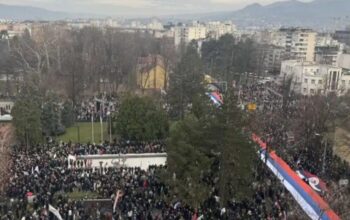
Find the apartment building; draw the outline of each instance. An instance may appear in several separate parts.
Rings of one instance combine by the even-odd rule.
[[[295,28],[281,28],[274,36],[273,43],[277,46],[285,47],[285,51],[289,58],[292,59],[307,61],[314,61],[315,52],[316,40],[317,33],[309,29]]]
[[[280,47],[272,45],[266,45],[266,47],[263,47],[263,51],[262,53],[264,65],[264,69],[270,73],[277,73],[279,72],[281,67],[281,63],[286,57],[285,49],[282,47]]]
[[[193,40],[201,40],[206,38],[207,30],[205,25],[201,24],[198,22],[194,22],[192,25],[188,26],[178,26],[174,28],[174,35],[175,45],[177,46],[181,44],[182,43],[188,43],[192,41]]]
[[[337,64],[338,57],[342,54],[342,49],[340,45],[339,46],[335,45],[331,45],[327,46],[316,46],[315,49],[315,61],[320,64],[322,64],[336,66]]]
[[[207,31],[207,36],[210,38],[214,39],[218,39],[222,36],[228,34],[234,34],[235,30],[236,32],[236,27],[231,21],[225,22],[221,22],[215,21],[217,22],[208,22],[206,25]]]

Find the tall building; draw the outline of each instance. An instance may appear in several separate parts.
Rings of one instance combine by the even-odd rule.
[[[295,60],[282,61],[280,77],[282,80],[287,79],[292,79],[291,89],[298,94],[307,95],[326,94],[334,92],[338,95],[343,95],[350,91],[350,76],[346,74],[343,74],[342,68],[328,65],[322,65],[311,62]]]
[[[264,50],[262,53],[264,65],[264,70],[269,72],[270,73],[277,73],[280,71],[281,63],[286,57],[285,49],[282,47],[280,47],[272,45],[265,45],[267,46],[262,49]]]
[[[181,44],[182,43],[188,43],[192,41],[193,40],[198,40],[205,39],[206,37],[206,27],[198,22],[194,22],[192,25],[186,26],[179,26],[175,27],[174,31],[174,35],[175,45],[177,46]]]
[[[319,47],[328,46],[338,46],[343,45],[342,43],[333,38],[332,34],[328,33],[318,33],[316,39],[316,46],[321,46]]]
[[[293,59],[307,61],[314,61],[315,48],[316,44],[316,39],[317,33],[309,29],[295,28],[281,28],[274,37],[273,43],[277,46],[280,46],[285,48],[286,53],[290,59]]]
[[[320,64],[324,64],[329,65],[336,66],[337,64],[338,57],[342,54],[342,49],[340,45],[338,46],[334,45],[330,45],[328,46],[316,46],[315,49],[315,61]]]
[[[347,30],[340,30],[335,32],[333,36],[333,38],[340,42],[348,45],[349,47],[350,45],[350,29],[345,29]]]
[[[206,25],[208,38],[209,37],[214,39],[218,39],[222,36],[226,34],[233,34],[236,30],[236,26],[230,21],[226,22],[208,22]]]

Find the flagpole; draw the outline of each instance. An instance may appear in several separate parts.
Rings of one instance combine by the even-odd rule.
[[[102,116],[100,113],[100,122],[101,136],[101,142],[102,144],[104,139],[103,138],[103,127]]]
[[[94,119],[94,115],[93,114],[95,113],[92,112],[91,120],[92,132],[92,143],[94,143],[94,127],[93,123]]]

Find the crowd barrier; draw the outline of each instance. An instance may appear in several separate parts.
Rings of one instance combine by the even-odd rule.
[[[69,155],[68,158],[69,163],[68,164],[68,168],[75,168],[79,167],[88,168],[115,167],[138,167],[144,170],[147,170],[149,166],[157,165],[156,166],[166,165],[167,153],[145,153],[143,154],[116,154],[94,155],[81,155],[77,156]]]

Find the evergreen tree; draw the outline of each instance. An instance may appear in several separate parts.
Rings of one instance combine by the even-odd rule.
[[[210,186],[205,182],[204,178],[209,172],[213,160],[205,153],[205,149],[201,145],[205,140],[203,137],[203,125],[201,121],[193,115],[185,116],[185,119],[174,124],[170,131],[170,137],[167,143],[167,147],[168,159],[167,157],[168,172],[165,176],[167,184],[170,186],[171,193],[177,196],[185,203],[193,207],[198,208],[210,195]]]
[[[63,106],[61,114],[61,122],[66,128],[69,127],[73,126],[75,118],[74,113],[74,108],[72,102],[68,101],[66,101],[63,105]]]
[[[256,151],[242,131],[245,125],[245,120],[242,114],[236,105],[237,103],[231,90],[225,98],[225,104],[219,108],[209,107],[205,96],[197,98],[193,106],[191,114],[175,124],[170,131],[170,137],[167,145],[168,161],[168,182],[172,193],[179,196],[185,203],[196,206],[210,197],[211,189],[213,186],[219,194],[220,198],[220,202],[224,205],[230,200],[234,198],[236,200],[249,199],[252,192],[251,186],[253,175],[254,158],[256,158]],[[216,178],[216,184],[210,186],[209,182],[213,182]],[[176,179],[170,178],[174,175]]]
[[[45,97],[42,109],[42,125],[43,133],[47,136],[54,136],[58,133],[61,126],[60,125],[60,115],[59,106],[57,102],[57,98],[54,94],[50,93]]]
[[[156,104],[151,98],[145,97],[130,96],[124,99],[117,114],[114,119],[114,130],[117,135],[124,139],[131,140],[147,141],[148,140],[162,139],[167,136],[168,128],[168,121],[165,112],[159,107]]]
[[[221,110],[218,111],[216,124],[211,128],[212,132],[218,135],[216,139],[218,142],[216,150],[220,153],[219,160],[219,166],[217,172],[219,178],[218,187],[222,203],[225,203],[231,199],[241,200],[249,198],[252,194],[253,170],[257,159],[256,150],[252,144],[250,144],[248,137],[243,133],[243,129],[246,125],[246,121],[241,111],[237,106],[237,101],[232,90],[229,90],[225,98],[225,102]]]
[[[34,76],[32,77],[28,77],[23,85],[12,110],[13,120],[13,124],[15,128],[18,141],[24,144],[29,145],[33,145],[41,142],[42,138],[41,115],[41,97],[40,92],[38,86],[38,78]]]

